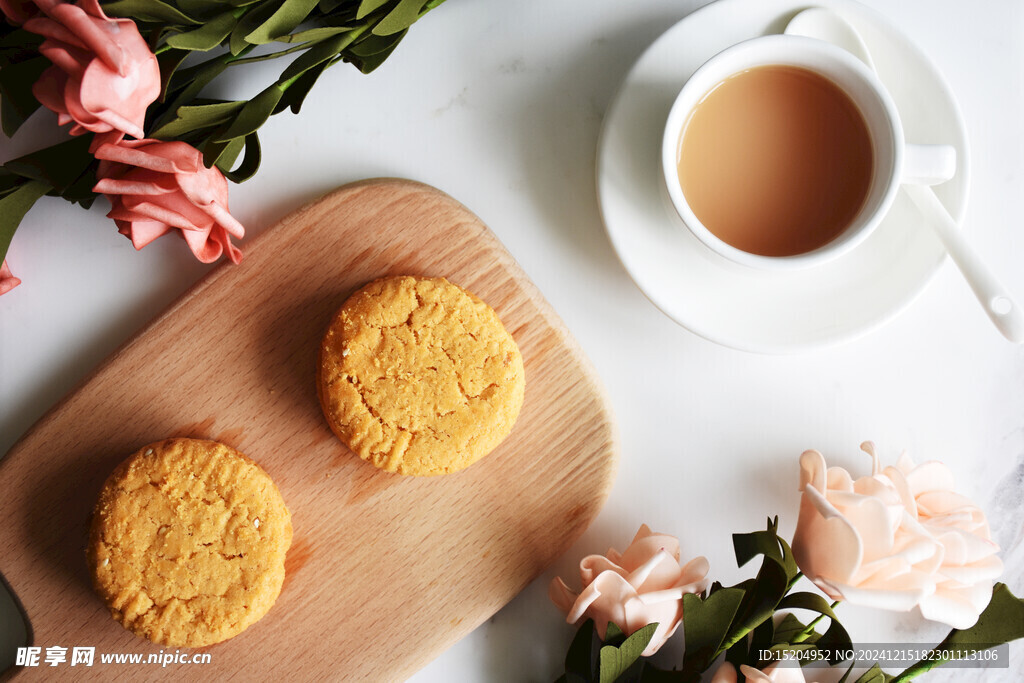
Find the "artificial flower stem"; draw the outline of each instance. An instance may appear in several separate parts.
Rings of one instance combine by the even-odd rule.
[[[912,665],[902,672],[896,675],[890,683],[901,683],[908,681],[945,663],[950,660],[941,656],[941,653],[949,649],[949,642],[951,638],[957,631],[953,630],[943,640],[930,651],[928,656]]]
[[[823,614],[819,614],[816,618],[809,622],[803,630],[793,638],[791,642],[795,644],[803,642],[813,633],[816,626],[827,616]],[[830,606],[833,611],[842,602],[837,600],[833,602]]]
[[[300,43],[291,47],[284,49],[253,57],[240,58],[241,54],[228,62],[232,65],[238,65],[266,61],[290,54],[302,50],[308,49],[308,45],[304,43]]]
[[[798,571],[789,582],[787,586],[787,594],[804,575],[803,573]]]
[[[933,659],[927,658],[917,662],[902,672],[896,675],[889,683],[903,683],[931,670],[932,669],[943,664],[949,660],[937,657]],[[930,652],[935,652],[941,649],[941,644]]]
[[[354,28],[347,32],[345,36],[346,40],[343,45],[342,49],[349,46],[369,28],[369,22]],[[277,84],[278,88],[283,92],[307,72],[303,71],[288,79]],[[328,66],[329,67],[337,61],[329,61]]]

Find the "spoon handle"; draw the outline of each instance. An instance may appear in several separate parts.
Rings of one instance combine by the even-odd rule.
[[[906,184],[903,189],[923,213],[994,324],[1007,339],[1015,343],[1024,343],[1024,312],[1003,285],[999,282],[963,236],[957,225],[929,186]]]

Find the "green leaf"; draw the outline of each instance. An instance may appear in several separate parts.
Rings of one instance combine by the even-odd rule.
[[[283,72],[277,83],[285,83],[318,65],[331,59],[352,42],[356,37],[353,31],[326,39],[315,44],[307,51],[294,60]]]
[[[38,47],[43,41],[43,37],[19,27],[14,27],[0,21],[0,47],[0,65],[5,65],[13,61],[24,61],[27,56],[35,56]]]
[[[229,101],[225,102],[216,102],[179,107],[176,113],[176,118],[154,130],[149,135],[154,138],[166,140],[179,139],[191,132],[217,126],[233,120],[236,115],[246,105],[246,101]]]
[[[394,35],[380,36],[371,34],[355,43],[349,50],[351,54],[364,57],[390,51],[399,43],[405,32],[400,33],[402,34]]]
[[[393,34],[404,30],[408,28],[419,19],[421,10],[423,6],[423,0],[400,0],[397,6],[388,13],[372,30],[375,35],[384,36]]]
[[[115,0],[111,2],[105,2],[102,7],[105,13],[111,16],[128,18],[134,20],[176,25],[194,25],[200,23],[169,4],[156,0]]]
[[[290,33],[303,22],[316,6],[318,0],[285,0],[278,9],[264,22],[255,29],[245,36],[245,41],[251,44],[265,44]]]
[[[791,613],[786,613],[777,625],[775,625],[773,631],[771,645],[782,643],[787,644],[792,643],[794,638],[804,631],[806,625],[797,617]]]
[[[1024,637],[1024,600],[1016,597],[1005,584],[999,582],[994,585],[992,596],[974,626],[964,630],[953,629],[933,651],[937,656],[927,658],[910,667],[893,679],[899,682],[908,680],[949,660],[942,654],[951,649],[966,654],[980,651]]]
[[[771,618],[778,604],[788,590],[788,581],[783,567],[773,559],[766,557],[756,578],[745,591],[743,602],[731,626],[723,644],[724,649],[728,649],[764,621]]]
[[[807,592],[799,592],[787,595],[778,603],[777,609],[781,610],[786,609],[801,609],[815,612],[826,616],[833,620],[837,619],[829,602],[820,595],[815,593]]]
[[[403,31],[389,36],[379,36],[371,35],[355,43],[346,53],[346,60],[354,64],[364,74],[371,73],[385,61],[399,44],[408,31]]]
[[[837,653],[842,653],[849,652],[852,647],[852,641],[847,631],[838,620],[833,618],[830,623],[829,627],[823,634],[812,641],[810,637],[807,638],[807,642],[814,642],[817,647],[827,653],[827,659],[832,666],[844,660],[837,658]]]
[[[235,10],[231,12],[226,12],[217,16],[193,30],[169,36],[166,41],[168,45],[182,50],[195,51],[208,51],[220,45],[231,33],[238,21],[237,15],[241,11]]]
[[[241,17],[230,35],[229,46],[231,54],[238,55],[246,48],[251,44],[246,40],[246,36],[255,30],[271,17],[276,10],[277,2],[264,2],[247,9],[246,13]]]
[[[611,644],[618,640],[624,640],[626,636],[624,632],[613,622],[609,621],[606,629],[606,633],[603,642],[607,644]]]
[[[683,625],[686,648],[684,659],[684,668],[688,670],[703,671],[721,651],[721,647],[745,596],[745,590],[733,587],[721,589],[710,594],[704,599],[695,594],[683,594]]]
[[[607,645],[601,648],[599,658],[600,674],[599,683],[613,683],[631,667],[640,657],[653,636],[658,624],[653,623],[645,626],[633,633],[619,646]]]
[[[298,43],[317,42],[326,38],[351,30],[351,28],[346,26],[332,26],[328,27],[323,27],[313,28],[286,35],[281,35],[274,39],[275,42],[290,43]]]
[[[355,15],[352,11],[350,3],[350,0],[320,0],[318,4],[318,11],[324,15],[331,15],[340,5],[350,5],[344,9],[351,15],[354,20]]]
[[[754,629],[749,638],[739,639],[727,652],[727,658],[731,655],[736,655],[743,654],[739,661],[744,664],[747,659],[746,655],[751,651],[757,652],[761,650],[770,648],[776,643],[774,618],[765,620]]]
[[[24,178],[1,166],[0,167],[0,199],[21,186],[24,182]]]
[[[245,137],[239,137],[226,142],[217,157],[214,161],[213,165],[223,172],[230,171],[238,156],[245,147]]]
[[[298,113],[306,97],[324,71],[330,66],[331,62],[323,62],[304,73],[286,89],[282,99],[275,108],[275,114],[289,107],[293,113]]]
[[[256,132],[244,137],[244,148],[245,154],[242,161],[236,169],[230,169],[239,152],[234,149],[234,156],[229,158],[228,154],[232,151],[230,145],[225,152],[217,159],[216,164],[228,179],[236,183],[240,183],[252,177],[258,170],[261,160],[261,150],[259,140]],[[232,145],[242,142],[243,138],[237,138],[232,141]]]
[[[228,68],[229,64],[221,59],[214,58],[204,61],[199,64],[179,69],[172,75],[168,89],[168,97],[172,102],[172,110],[176,110],[178,106],[187,105],[188,101],[200,94],[201,90]]]
[[[31,180],[22,184],[16,189],[0,199],[0,263],[5,257],[14,234],[25,215],[38,199],[47,193],[51,188],[47,183]]]
[[[227,68],[227,63],[211,60],[198,65],[198,70],[194,67],[179,70],[172,78],[165,102],[160,107],[152,107],[148,114],[147,130],[158,130],[177,118],[177,111],[184,106],[195,106],[188,103],[197,101],[197,95],[222,72]]]
[[[357,19],[362,19],[374,11],[387,4],[391,0],[361,0],[356,16]]]
[[[210,0],[175,0],[174,3],[180,10],[189,15],[198,17],[202,16],[206,16],[213,4]]]
[[[165,101],[174,74],[189,54],[189,50],[170,49],[164,51],[157,55],[161,76],[161,87],[160,102]]]
[[[995,584],[991,599],[974,626],[963,630],[953,629],[943,641],[943,645],[962,650],[970,650],[981,643],[990,646],[1010,642],[1024,637],[1024,600],[1015,597],[1007,586],[1001,582]]]
[[[578,630],[567,652],[565,663],[565,672],[568,679],[573,680],[592,681],[595,677],[595,666],[597,662],[597,655],[594,651],[594,646],[596,639],[596,630],[593,620],[588,619]]]
[[[857,663],[855,657],[846,671],[837,683],[846,683],[851,675]]]
[[[808,643],[781,643],[771,646],[769,649],[774,652],[801,652],[815,649],[815,645],[812,643]]]
[[[70,202],[78,204],[87,210],[94,202],[98,196],[92,189],[97,184],[96,172],[97,164],[91,164],[80,177],[60,192],[61,197]]]
[[[9,63],[0,68],[0,117],[4,134],[11,138],[28,117],[38,109],[40,104],[32,92],[32,87],[43,72],[51,65],[50,61],[41,55],[37,54],[32,57],[16,63]]]
[[[348,56],[347,60],[354,64],[363,74],[368,74],[376,70],[379,66],[383,64],[397,46],[399,41],[395,41],[387,50],[364,57]],[[395,35],[400,39],[405,35],[405,31]]]
[[[733,544],[738,566],[742,567],[753,558],[759,555],[763,555],[776,561],[785,570],[787,581],[792,581],[799,571],[789,545],[785,540],[778,536],[778,517],[768,519],[766,530],[742,534],[733,534]]]
[[[310,43],[303,43],[294,45],[286,49],[274,51],[263,54],[241,58],[233,59],[231,63],[236,66],[238,65],[272,60],[293,53],[309,49]]]
[[[888,683],[894,679],[893,677],[882,670],[876,662],[871,668],[856,679],[855,683]]]
[[[46,183],[61,193],[75,182],[95,161],[88,149],[92,139],[90,135],[76,137],[61,143],[31,153],[7,162],[5,167],[21,176]]]
[[[220,133],[214,137],[214,142],[227,142],[235,138],[245,136],[256,131],[272,114],[283,95],[283,91],[277,84],[273,84],[261,92],[245,104],[234,116],[230,124]]]
[[[828,654],[828,661],[832,664],[837,663],[836,652],[848,652],[852,646],[849,635],[836,616],[830,603],[817,593],[801,592],[788,595],[781,600],[775,610],[801,609],[815,612],[821,615],[804,627],[793,614],[787,614],[774,629],[773,644],[786,647],[799,644],[815,644],[820,649]],[[830,618],[830,625],[823,635],[817,633],[813,627],[824,617]]]

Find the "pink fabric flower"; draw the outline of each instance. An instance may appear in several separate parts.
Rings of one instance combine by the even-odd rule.
[[[198,260],[206,263],[215,262],[225,251],[232,262],[239,263],[242,257],[241,251],[231,243],[231,236],[242,239],[245,228],[229,214],[227,180],[218,168],[205,168],[201,152],[185,142],[144,139],[101,144],[93,153],[101,161],[96,174],[101,179],[92,190],[107,195],[113,209],[106,215],[115,220],[120,232],[130,238],[137,250],[174,229],[179,230]]]
[[[609,622],[613,622],[628,635],[651,623],[657,622],[658,626],[643,655],[653,655],[677,629],[683,618],[683,595],[687,593],[701,593],[707,586],[708,561],[703,557],[697,557],[681,568],[679,542],[675,537],[654,533],[643,524],[624,554],[610,548],[606,555],[590,555],[580,562],[580,571],[583,588],[579,594],[572,592],[559,576],[552,580],[549,589],[549,596],[558,608],[567,613],[567,623],[574,624],[588,618],[593,619],[599,636],[605,639]]]
[[[990,599],[994,580],[1002,570],[983,512],[967,499],[953,492],[953,477],[947,468],[936,461],[917,466],[905,454],[894,467],[881,468],[870,441],[861,446],[873,457],[873,474],[854,480],[844,468],[827,468],[820,452],[807,450],[801,457],[801,508],[792,546],[796,562],[804,573],[832,599],[881,608],[906,611],[918,605],[925,617],[962,629],[972,626]]]
[[[7,293],[12,289],[21,284],[21,280],[13,275],[5,259],[0,266],[0,295]]]
[[[35,0],[44,15],[28,18],[24,23],[25,29],[45,37],[39,51],[53,63],[33,86],[33,93],[41,104],[57,113],[59,125],[72,123],[71,134],[116,132],[142,138],[146,108],[160,96],[161,80],[158,62],[133,21],[126,19],[109,19],[103,12],[97,0],[81,0],[76,4],[43,0]]]
[[[30,18],[36,15],[38,11],[35,3],[30,0],[0,0],[0,11],[10,24],[17,26],[22,24]]]

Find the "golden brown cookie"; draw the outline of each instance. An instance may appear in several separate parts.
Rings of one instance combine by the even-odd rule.
[[[353,294],[336,315],[322,341],[317,384],[321,404],[331,428],[354,452],[385,471],[414,475],[439,475],[463,469],[491,451],[509,434],[522,406],[525,385],[523,359],[515,342],[491,308],[469,292],[441,278],[398,276],[373,281]]]
[[[237,635],[264,616],[278,597],[285,577],[284,560],[293,535],[290,516],[279,491],[267,473],[250,459],[226,445],[211,441],[177,438],[148,445],[120,464],[106,480],[93,515],[87,555],[95,589],[108,606],[114,619],[136,634],[163,645],[197,647],[213,644]]]

